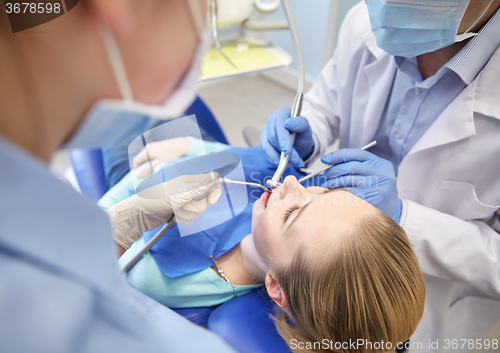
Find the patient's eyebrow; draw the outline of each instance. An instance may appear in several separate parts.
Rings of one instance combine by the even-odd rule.
[[[308,203],[300,209],[295,217],[289,224],[287,228],[288,229],[292,227],[292,226],[297,220],[301,215],[306,208],[312,203],[310,202]]]

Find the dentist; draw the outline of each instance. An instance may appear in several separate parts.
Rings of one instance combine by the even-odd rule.
[[[167,119],[178,116],[194,101],[203,44],[206,10],[206,0],[172,0],[156,1],[122,0],[63,1],[65,14],[43,24],[18,32],[19,25],[27,25],[33,18],[45,20],[48,14],[39,17],[14,9],[11,4],[0,3],[0,279],[0,352],[231,352],[228,346],[209,332],[194,325],[130,287],[119,273],[112,227],[107,214],[52,175],[46,166],[57,147],[90,148],[105,147],[129,138],[129,131],[147,130],[152,120],[143,117]],[[160,207],[162,216],[156,210],[142,210],[140,204],[122,207],[137,216],[128,225],[142,222],[146,229],[171,216],[175,207],[182,222],[187,222],[204,210],[217,195],[209,194],[209,201],[198,200],[212,183],[192,177],[181,180],[182,205],[167,198]],[[123,213],[114,213],[122,221],[128,218]]]
[[[300,168],[321,155],[336,139],[340,140],[340,150],[322,157],[322,162],[334,165],[326,174],[323,186],[345,188],[383,210],[405,228],[419,258],[426,282],[427,300],[423,319],[413,338],[412,352],[430,352],[429,342],[439,342],[432,347],[432,352],[463,352],[479,347],[480,341],[500,319],[500,100],[500,0],[421,0],[417,1],[367,0],[353,7],[345,19],[340,32],[338,46],[333,57],[323,70],[314,86],[305,96],[301,117],[289,119],[290,109],[282,108],[270,116],[261,137],[261,145],[271,160],[277,163],[281,152],[291,153],[291,164]],[[369,153],[358,148],[376,139],[378,143]],[[454,345],[464,339],[476,342],[472,346]],[[292,149],[289,132],[298,133]]]

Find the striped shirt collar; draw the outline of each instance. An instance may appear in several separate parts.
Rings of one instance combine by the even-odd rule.
[[[433,82],[435,82],[447,72],[452,71],[456,73],[462,80],[465,84],[469,85],[476,77],[489,60],[496,50],[500,45],[500,36],[497,34],[500,33],[500,8],[493,16],[485,26],[479,31],[478,35],[472,38],[461,51],[457,54],[434,75]],[[395,61],[398,68],[406,72],[411,76],[419,81],[421,80],[421,76],[418,70],[418,65],[416,57],[410,58],[406,58],[395,56]]]
[[[500,10],[497,11],[487,24],[481,29],[477,36],[473,37],[462,50],[449,61],[445,66],[459,75],[464,82],[468,85],[472,82],[487,63],[493,54],[500,45]]]

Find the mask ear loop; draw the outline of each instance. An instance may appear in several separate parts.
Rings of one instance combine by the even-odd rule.
[[[494,1],[495,0],[491,0],[489,4],[483,12],[479,17],[462,35],[470,34],[469,33],[469,32],[473,27],[477,25],[477,24],[482,18],[486,13]]]
[[[112,32],[108,26],[102,23],[98,25],[98,26],[108,58],[110,64],[116,81],[121,94],[123,98],[123,100],[133,102],[134,100],[130,84],[122,57],[115,38]]]
[[[188,6],[189,4],[191,14],[197,30],[198,37],[200,37],[205,28],[205,23],[200,6],[198,0],[188,0]]]

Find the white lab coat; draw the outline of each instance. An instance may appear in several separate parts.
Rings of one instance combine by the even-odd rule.
[[[427,298],[424,316],[412,340],[423,344],[422,352],[466,352],[469,348],[445,350],[445,339],[481,339],[500,319],[500,223],[499,219],[500,195],[500,48],[476,78],[443,112],[403,160],[399,167],[397,183],[400,197],[403,201],[403,213],[401,221],[416,251],[426,280]],[[339,138],[341,148],[362,146],[373,140],[389,95],[397,68],[393,57],[378,48],[370,27],[368,14],[365,3],[360,3],[349,12],[341,28],[337,50],[333,58],[325,67],[313,88],[306,94],[302,115],[309,120],[314,133],[315,145],[314,157],[323,154],[326,148]],[[429,349],[428,342],[439,339],[439,350]]]

